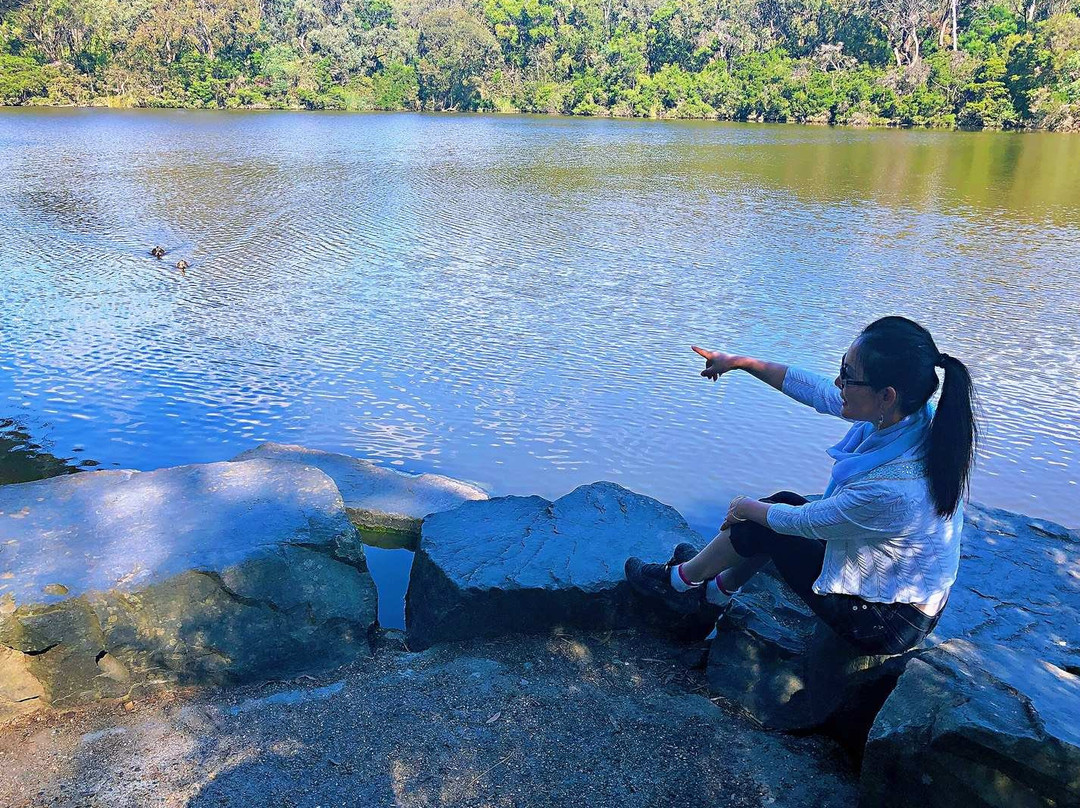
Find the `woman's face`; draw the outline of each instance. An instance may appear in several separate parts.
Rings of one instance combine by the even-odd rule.
[[[867,382],[858,355],[858,340],[849,347],[842,361],[841,372],[833,382],[840,390],[844,404],[841,414],[847,420],[877,422],[882,414],[882,405],[881,396],[872,389]]]

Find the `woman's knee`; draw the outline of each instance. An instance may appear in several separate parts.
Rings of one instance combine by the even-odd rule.
[[[809,501],[804,497],[796,493],[788,491],[781,491],[761,500],[763,502],[774,504],[801,505],[805,504]]]
[[[769,540],[774,534],[770,530],[752,522],[741,522],[730,526],[730,537],[731,545],[735,552],[745,559],[757,556],[770,554]]]

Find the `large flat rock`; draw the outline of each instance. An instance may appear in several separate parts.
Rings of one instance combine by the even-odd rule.
[[[376,618],[376,595],[359,538],[332,479],[316,469],[270,459],[161,469],[153,472],[101,471],[0,487],[0,642],[7,650],[2,667],[27,673],[17,692],[31,692],[36,681],[40,700],[59,706],[97,698],[127,695],[134,687],[180,683],[228,683],[340,662],[367,648],[367,635]]]
[[[482,502],[468,502],[453,510],[429,516],[424,523],[422,537],[413,565],[406,603],[406,621],[410,648],[424,648],[435,643],[512,632],[546,632],[560,626],[612,628],[673,623],[671,615],[646,606],[632,596],[623,574],[624,559],[633,554],[652,561],[666,561],[674,545],[685,540],[701,546],[704,541],[673,508],[609,482],[582,486],[554,502],[538,497],[504,497]],[[687,624],[686,631],[701,630],[702,626]]]
[[[1051,729],[1048,715],[1031,720],[1046,725],[1036,741],[1015,742],[1010,733],[1030,734],[1028,724],[1012,720],[1040,704],[1075,717],[1080,713],[1080,535],[1059,525],[1006,511],[970,505],[966,514],[960,571],[945,612],[934,633],[919,648],[899,657],[864,657],[837,638],[778,580],[760,576],[739,595],[722,623],[710,652],[708,675],[712,690],[740,704],[766,726],[787,729],[826,728],[859,747],[870,732],[863,777],[869,804],[880,805],[890,787],[896,791],[887,804],[970,805],[1051,804],[1065,793],[1076,803],[1080,780],[1074,737]],[[975,759],[980,761],[956,776],[970,780],[967,787],[923,789],[925,769],[938,767],[930,759]],[[1037,746],[1058,763],[1047,763],[1041,774],[1025,765]],[[1011,717],[982,727],[970,717],[985,713]],[[936,701],[918,707],[914,694],[933,690]],[[975,788],[982,781],[1014,784],[996,790]],[[947,721],[969,722],[956,732],[942,730]],[[982,731],[990,734],[982,748],[971,740]],[[911,790],[896,789],[896,783],[912,783]],[[888,774],[875,773],[888,760]]]
[[[961,572],[945,613],[926,649],[907,665],[869,732],[862,788],[868,805],[923,804],[932,808],[957,806],[1080,805],[1080,626],[1080,534],[1062,526],[998,509],[971,507],[963,534]]]
[[[879,713],[867,741],[862,778],[863,804],[892,808],[915,805],[1007,808],[1011,806],[1080,806],[1080,678],[1046,662],[1001,645],[981,646],[959,638],[944,643],[912,660]]]
[[[965,638],[979,645],[1003,645],[1034,659],[1042,659],[1060,668],[1080,670],[1080,533],[1050,522],[1003,510],[974,505],[967,507],[961,548],[962,557],[958,579],[933,638],[938,642],[956,638]]]
[[[415,475],[381,467],[369,461],[345,455],[298,446],[268,442],[238,455],[234,460],[269,459],[298,463],[318,468],[332,478],[338,486],[350,517],[356,525],[365,531],[365,538],[371,543],[392,547],[407,546],[412,549],[419,537],[422,521],[429,514],[452,509],[465,502],[488,499],[487,494],[476,486],[444,476],[430,473]],[[379,533],[388,534],[380,541]]]

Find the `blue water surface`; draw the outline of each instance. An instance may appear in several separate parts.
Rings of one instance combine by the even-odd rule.
[[[0,113],[0,418],[14,418],[57,455],[138,469],[227,459],[265,439],[346,452],[409,471],[435,471],[479,483],[493,494],[562,495],[578,485],[605,478],[671,503],[702,531],[713,529],[733,495],[822,490],[830,467],[825,452],[846,426],[800,407],[745,375],[705,382],[691,343],[796,363],[831,375],[859,328],[883,313],[907,313],[931,327],[941,348],[969,362],[979,383],[985,433],[973,486],[974,499],[1080,526],[1080,428],[1080,138],[1054,135],[895,131],[504,116],[11,110]],[[170,251],[162,262],[147,254],[159,242]]]

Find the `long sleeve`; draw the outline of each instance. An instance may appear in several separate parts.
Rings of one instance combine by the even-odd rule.
[[[789,365],[782,386],[782,392],[794,400],[811,407],[820,413],[840,417],[843,405],[840,391],[831,380],[824,376]]]
[[[888,540],[897,537],[905,510],[911,505],[885,482],[867,481],[844,487],[834,496],[797,506],[778,504],[771,505],[767,514],[768,526],[775,532],[828,541],[848,541],[873,542],[877,539]]]

